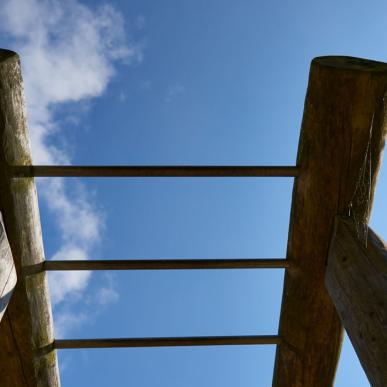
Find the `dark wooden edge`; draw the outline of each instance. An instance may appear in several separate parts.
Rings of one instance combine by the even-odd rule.
[[[154,338],[150,337],[146,338],[120,338],[98,339],[73,339],[55,340],[54,345],[55,349],[69,349],[92,348],[111,348],[134,347],[156,347],[191,346],[211,346],[234,345],[275,345],[279,344],[281,340],[279,336],[275,335],[253,335],[249,336],[215,336],[193,337],[162,337]]]
[[[18,166],[14,165],[9,167],[10,174],[15,177],[293,177],[298,175],[298,171],[297,167],[291,166],[50,166],[46,165],[38,166]]]
[[[24,267],[23,274],[28,275],[35,274],[44,271],[61,271],[84,270],[189,270],[234,269],[284,269],[289,267],[289,262],[284,259],[175,259],[171,260],[157,259],[147,260],[50,260],[28,267]]]

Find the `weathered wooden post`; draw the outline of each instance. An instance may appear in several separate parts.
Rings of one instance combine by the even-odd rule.
[[[10,300],[15,287],[17,282],[17,278],[16,271],[14,263],[10,246],[7,238],[2,220],[2,217],[0,213],[0,323]]]
[[[387,64],[349,57],[320,57],[312,61],[306,98],[297,159],[300,175],[295,179],[287,253],[290,265],[285,275],[282,309],[279,330],[282,341],[277,349],[273,387],[328,387],[333,385],[337,365],[341,347],[343,331],[341,321],[324,283],[327,256],[336,214],[348,214],[350,208],[360,222],[367,223],[386,133],[385,116],[385,94],[387,90]],[[364,165],[364,160],[369,159],[369,180],[366,185],[366,201],[353,200]]]
[[[55,387],[60,385],[56,353],[52,350],[41,351],[41,348],[49,348],[54,339],[51,307],[49,298],[47,281],[45,272],[23,277],[23,267],[39,263],[44,260],[44,256],[39,213],[35,183],[33,178],[13,178],[7,165],[31,165],[31,160],[28,131],[25,112],[23,88],[19,57],[15,52],[0,49],[0,209],[11,248],[18,276],[18,282],[11,301],[0,325],[0,385],[5,387],[24,386],[46,386]]]
[[[337,217],[335,228],[330,247],[326,277],[326,285],[329,293],[335,305],[344,326],[370,382],[373,387],[385,387],[387,383],[387,245],[369,228],[366,242],[359,238],[357,226],[353,220],[349,218]]]

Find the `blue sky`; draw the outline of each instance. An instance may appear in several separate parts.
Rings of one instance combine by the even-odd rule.
[[[363,1],[258,1],[182,0],[85,1],[5,0],[0,14],[1,46],[17,50],[22,58],[34,160],[38,163],[109,164],[294,165],[310,62],[316,56],[332,54],[358,56],[387,62],[387,3],[375,0],[371,6]],[[293,179],[283,178],[249,179],[156,179],[50,179],[38,183],[46,258],[79,259],[182,258],[265,258],[285,256]],[[188,271],[100,273],[58,273],[50,278],[57,335],[65,338],[271,334],[277,333],[283,277],[282,270]],[[86,350],[59,351],[62,386],[129,386],[143,387],[270,386],[275,350],[272,346]],[[335,387],[363,387],[369,385],[347,339],[344,344]],[[387,237],[386,206],[387,178],[387,166],[381,172],[371,224],[380,235]]]

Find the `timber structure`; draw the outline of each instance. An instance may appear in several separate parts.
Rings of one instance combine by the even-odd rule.
[[[0,207],[10,247],[0,258],[0,268],[4,256],[13,256],[17,275],[17,284],[0,324],[0,385],[5,387],[24,386],[61,386],[56,351],[77,348],[233,345],[277,345],[272,387],[333,387],[343,334],[343,326],[347,330],[369,379],[373,386],[387,386],[385,360],[387,356],[386,330],[387,255],[385,246],[367,226],[386,134],[386,120],[387,64],[350,57],[315,57],[311,65],[296,166],[32,166],[19,57],[13,52],[0,49]],[[294,183],[287,252],[286,258],[157,260],[45,261],[35,183],[34,178],[39,176],[52,177],[199,177],[294,177]],[[273,336],[185,337],[55,340],[46,272],[56,270],[112,270],[249,269],[285,269],[283,297],[278,334]]]

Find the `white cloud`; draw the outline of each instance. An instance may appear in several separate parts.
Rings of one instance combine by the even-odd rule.
[[[115,276],[110,273],[105,274],[99,279],[104,278],[105,282],[103,286],[98,289],[94,292],[90,292],[86,297],[83,291],[85,287],[85,276],[90,276],[90,272],[78,271],[72,278],[72,284],[73,286],[70,292],[68,287],[63,288],[61,293],[60,288],[56,288],[56,293],[52,293],[52,297],[57,299],[67,300],[63,305],[61,312],[57,314],[55,321],[55,334],[56,338],[64,338],[72,331],[86,325],[93,325],[98,319],[101,312],[109,305],[118,301],[119,295],[114,287]],[[77,309],[71,307],[71,297],[77,300],[82,298],[81,312]],[[66,274],[61,272],[54,272],[53,280],[57,281],[61,281],[61,276]],[[55,259],[65,259],[65,256],[59,256]],[[81,252],[77,259],[83,259]],[[73,252],[76,254],[79,252]]]
[[[63,162],[63,155],[59,158],[54,148],[46,146],[50,135],[58,129],[58,125],[53,119],[50,109],[55,104],[66,102],[76,102],[101,95],[114,74],[114,61],[123,60],[128,63],[141,60],[141,47],[126,41],[122,16],[113,7],[106,5],[93,11],[75,0],[4,0],[0,11],[1,29],[14,38],[15,46],[22,58],[23,74],[28,104],[28,112],[31,134],[34,163],[46,163]]]
[[[56,272],[50,273],[50,293],[53,304],[57,304],[65,300],[70,304],[74,296],[77,300],[87,286],[91,273],[88,271],[72,271],[71,273],[58,271],[60,272]],[[83,260],[87,259],[85,250],[76,246],[68,245],[64,245],[61,250],[56,253],[52,258],[59,260]]]
[[[59,314],[55,322],[55,335],[57,339],[66,337],[69,327],[75,328],[79,327],[87,321],[88,317],[85,313],[75,313],[69,310],[64,313]]]
[[[27,104],[33,160],[35,164],[65,164],[71,161],[68,152],[55,146],[50,142],[51,136],[63,130],[52,109],[64,103],[75,102],[80,103],[102,95],[115,72],[115,62],[120,60],[127,64],[142,61],[142,49],[140,45],[130,42],[125,32],[123,16],[109,4],[92,9],[77,0],[2,0],[0,10],[0,29],[12,42],[12,49],[17,50],[21,57]],[[65,180],[58,178],[53,179],[40,179],[39,190],[55,220],[62,239],[62,244],[53,258],[60,259],[87,259],[92,250],[100,240],[103,219],[80,182],[71,185],[71,190],[76,189],[76,195],[67,192]],[[54,273],[50,278],[50,288],[54,305],[70,300],[86,289],[90,278],[90,272],[68,272],[66,273]],[[66,325],[71,325],[73,321],[68,311],[58,315],[56,325],[61,324],[59,329],[63,334]],[[102,300],[114,296],[114,291],[112,287],[101,288]]]
[[[114,281],[115,277],[110,274],[108,274],[105,276],[107,280],[107,285],[99,289],[96,294],[96,300],[100,306],[104,306],[115,302],[119,300],[119,295],[115,289],[114,285]]]

